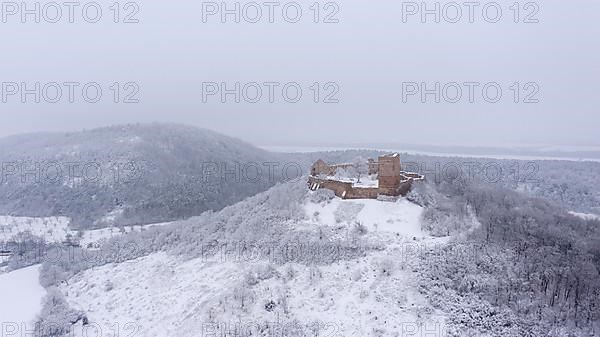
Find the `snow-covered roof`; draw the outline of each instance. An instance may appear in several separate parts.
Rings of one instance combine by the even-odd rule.
[[[397,153],[392,153],[384,155],[382,156],[385,157],[398,157],[399,155],[399,153],[395,152]]]

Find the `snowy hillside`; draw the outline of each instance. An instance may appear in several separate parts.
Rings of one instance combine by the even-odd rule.
[[[26,217],[0,216],[0,242],[6,242],[12,240],[20,233],[28,232],[36,236],[43,238],[48,242],[63,242],[68,234],[75,235],[77,233],[69,229],[70,219],[65,217]]]
[[[60,288],[71,307],[85,312],[89,320],[103,327],[118,325],[139,329],[138,334],[145,336],[198,336],[200,332],[241,328],[247,332],[258,329],[294,329],[305,333],[318,330],[320,336],[386,336],[425,327],[443,329],[445,317],[431,307],[418,290],[413,264],[418,262],[413,256],[405,256],[407,247],[434,244],[445,241],[424,235],[420,227],[422,208],[404,199],[394,202],[371,200],[346,201],[337,199],[318,191],[302,195],[300,200],[291,200],[301,205],[288,222],[273,224],[290,232],[286,236],[293,237],[295,232],[314,237],[328,236],[324,241],[300,242],[287,246],[286,253],[297,256],[282,264],[270,254],[279,247],[274,243],[259,243],[253,247],[264,254],[245,254],[231,247],[188,259],[161,251],[130,261],[93,268],[76,275]],[[355,243],[361,248],[362,253],[352,259],[337,254],[339,246]],[[312,255],[315,250],[321,250],[335,258],[306,262],[302,255]],[[247,205],[224,210],[228,217],[258,200],[249,200]],[[268,202],[274,202],[267,193]]]
[[[197,215],[209,209],[217,210],[269,188],[281,179],[281,169],[270,172],[266,163],[279,163],[278,157],[239,140],[207,130],[187,126],[170,124],[139,124],[108,127],[73,133],[53,133],[25,134],[0,139],[0,159],[3,163],[3,179],[0,185],[0,214],[37,217],[62,216],[71,218],[73,227],[86,229],[107,227],[113,225],[131,225],[175,220]],[[256,166],[245,167],[257,164],[260,170],[256,175]]]
[[[71,236],[71,241],[76,242],[80,245],[86,247],[93,247],[99,245],[104,240],[120,235],[136,231],[142,231],[157,226],[163,226],[173,223],[169,222],[134,226],[110,227],[93,230],[74,230],[69,227],[70,219],[65,217],[26,217],[0,216],[0,243],[17,239],[18,234],[28,233],[41,238],[50,243],[60,243],[65,241]]]
[[[595,322],[576,328],[572,320],[595,316],[598,300],[593,255],[597,253],[598,221],[577,218],[547,202],[492,186],[468,185],[461,182],[440,186],[420,183],[407,197],[394,201],[366,200],[341,200],[326,190],[309,191],[303,181],[281,184],[222,210],[162,226],[115,236],[102,244],[104,255],[90,262],[76,258],[42,265],[40,281],[53,295],[46,299],[39,323],[62,322],[61,335],[74,331],[75,336],[86,336],[86,330],[98,325],[111,336],[132,332],[145,336],[208,336],[212,333],[224,336],[273,336],[284,327],[284,336],[416,336],[434,333],[438,336],[568,336],[564,331],[575,331],[574,336],[594,336]],[[561,293],[569,287],[578,287],[578,292],[569,296],[550,297],[543,283],[528,281],[546,276]],[[522,238],[541,238],[528,246],[522,246]],[[578,277],[582,272],[592,275],[584,280]],[[135,250],[122,250],[132,245]]]
[[[110,227],[93,230],[73,230],[69,227],[70,219],[63,217],[49,217],[45,218],[0,216],[0,274],[13,270],[38,264],[59,254],[63,254],[77,247],[83,247],[88,250],[100,252],[104,243],[114,238],[131,233],[140,232],[168,225],[172,222],[132,226]]]
[[[366,199],[358,200],[344,200],[337,198],[333,198],[329,203],[321,203],[307,202],[304,207],[308,218],[312,226],[324,225],[331,226],[338,226],[343,223],[351,223],[358,222],[367,228],[368,231],[379,232],[396,233],[408,238],[417,237],[421,238],[424,234],[421,229],[420,218],[423,209],[405,199],[401,199],[396,202],[385,202],[377,200]]]

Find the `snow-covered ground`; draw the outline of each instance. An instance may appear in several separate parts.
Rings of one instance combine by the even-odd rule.
[[[67,228],[71,220],[66,217],[24,217],[0,216],[0,241],[7,241],[22,232],[30,232],[34,235],[45,238],[46,241],[51,242],[62,242],[68,233],[75,234]]]
[[[352,183],[353,187],[362,188],[376,188],[380,185],[376,175],[369,176],[365,175],[359,179],[355,177],[330,176],[326,176],[325,179]]]
[[[39,270],[40,266],[36,265],[7,273],[0,274],[0,323],[14,323],[18,324],[19,328],[24,324],[31,330],[36,316],[40,312],[43,298],[46,292],[44,288],[39,283]]]
[[[4,244],[16,238],[19,234],[28,232],[36,236],[44,238],[46,242],[53,243],[61,243],[66,241],[69,236],[71,241],[79,242],[80,246],[90,249],[96,249],[100,248],[104,241],[116,236],[122,235],[133,231],[137,232],[157,226],[163,226],[171,224],[173,222],[168,222],[134,226],[125,226],[121,228],[111,227],[100,229],[84,231],[75,231],[69,228],[70,219],[65,217],[22,217],[0,216],[0,251],[6,248]],[[8,270],[4,264],[10,260],[10,253],[0,252],[0,275]]]
[[[164,223],[159,223],[143,225],[118,227],[110,227],[94,230],[84,231],[79,241],[82,247],[87,247],[91,244],[99,244],[102,240],[109,239],[115,236],[121,235],[124,233],[129,233],[133,231],[137,231],[137,232],[157,226],[163,226],[171,224],[173,222],[162,222]],[[71,234],[75,235],[78,233],[74,232]]]
[[[103,331],[110,331],[116,325],[136,330],[136,334],[147,337],[190,336],[208,335],[219,326],[220,331],[242,325],[250,329],[258,324],[283,325],[297,324],[318,328],[318,336],[401,336],[403,332],[424,333],[433,329],[443,330],[445,317],[432,308],[418,290],[415,271],[410,266],[418,260],[403,258],[403,243],[436,241],[426,236],[420,229],[421,207],[402,199],[396,202],[387,202],[375,200],[343,200],[336,198],[319,204],[308,201],[303,205],[307,218],[293,225],[300,229],[318,231],[320,225],[353,228],[357,221],[368,229],[363,235],[372,239],[386,238],[385,249],[368,252],[365,256],[353,259],[340,259],[332,264],[312,265],[289,262],[285,264],[273,264],[265,260],[249,262],[215,258],[198,258],[185,261],[179,257],[160,252],[127,262],[94,268],[77,275],[61,288],[71,306],[85,311],[90,321],[103,327]],[[288,332],[285,336],[296,336]]]
[[[0,216],[0,242],[5,242],[24,232],[29,232],[34,235],[44,238],[48,242],[58,243],[65,241],[68,235],[74,238],[78,238],[80,234],[79,242],[81,246],[86,247],[91,244],[99,244],[102,240],[133,231],[140,231],[155,226],[161,226],[170,224],[171,222],[134,226],[114,227],[109,227],[101,229],[78,232],[69,228],[70,219],[66,217],[24,217]]]
[[[575,212],[571,211],[570,214],[581,218],[585,220],[600,220],[600,216],[595,214],[587,213],[583,213]]]
[[[204,261],[200,258],[184,262],[173,256],[159,253],[128,262],[89,270],[73,278],[63,289],[68,301],[74,308],[85,310],[90,321],[102,327],[104,332],[115,326],[135,328],[139,335],[149,337],[200,336],[215,324],[232,326],[238,323],[245,325],[273,323],[287,324],[298,321],[308,325],[318,324],[320,329],[335,332],[337,336],[390,336],[402,330],[409,331],[422,323],[430,329],[436,326],[443,328],[444,316],[429,307],[427,300],[418,291],[414,275],[409,268],[393,261],[393,252],[386,251],[372,254],[358,260],[342,261],[329,266],[313,267],[293,263],[276,267],[271,276],[254,286],[247,285],[244,276],[252,270],[252,264],[241,264],[232,262]],[[277,308],[270,313],[265,306],[272,301]],[[244,295],[246,299],[245,309],[241,309]]]
[[[318,203],[308,202],[304,205],[305,213],[312,223],[330,226],[336,226],[349,220],[357,221],[366,226],[369,231],[380,231],[393,233],[397,233],[403,236],[411,238],[424,236],[420,224],[420,218],[423,208],[402,198],[395,202],[388,202],[371,199],[345,200],[339,198],[335,198],[327,203]]]
[[[206,320],[205,315],[208,303],[219,296],[242,277],[241,267],[232,263],[206,262],[200,258],[185,262],[176,257],[161,253],[156,253],[142,258],[114,265],[109,265],[89,270],[71,279],[63,291],[68,301],[73,307],[85,310],[90,321],[103,327],[118,326],[122,327],[129,326],[138,329],[136,335],[148,337],[157,336],[198,336],[198,329],[189,326]]]

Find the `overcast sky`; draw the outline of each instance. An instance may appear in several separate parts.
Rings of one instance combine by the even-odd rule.
[[[139,23],[121,23],[137,8],[121,6],[117,24],[109,1],[99,1],[103,16],[94,24],[95,8],[88,5],[86,18],[82,14],[83,2],[74,8],[73,23],[69,23],[69,7],[62,7],[62,16],[55,25],[56,10],[49,5],[36,24],[34,14],[27,14],[23,24],[20,10],[3,3],[1,31],[0,76],[2,85],[0,136],[24,132],[72,130],[122,123],[160,121],[185,123],[207,128],[263,145],[315,143],[397,142],[423,144],[497,145],[534,144],[569,145],[600,145],[600,2],[588,0],[561,1],[549,0],[526,6],[527,1],[520,2],[518,16],[512,1],[498,1],[503,17],[496,19],[495,6],[487,5],[487,16],[482,13],[486,0],[473,7],[475,23],[470,23],[470,8],[461,4],[462,18],[456,19],[456,8],[442,1],[440,24],[432,13],[425,17],[426,23],[411,5],[397,1],[369,1],[343,0],[325,8],[326,1],[320,2],[319,23],[315,23],[315,1],[298,1],[303,14],[295,24],[295,8],[289,4],[286,17],[282,13],[285,1],[274,7],[274,23],[269,22],[269,6],[261,5],[263,14],[258,23],[244,22],[255,18],[255,9],[250,5],[238,24],[231,13],[223,24],[219,13],[202,17],[214,8],[200,1],[139,1],[139,11],[128,19],[139,19]],[[208,82],[225,83],[229,89],[254,82],[261,84],[263,96],[254,104],[255,89],[251,84],[237,104],[232,93],[223,101]],[[104,92],[98,103],[85,102],[81,92],[84,83],[97,82]],[[282,93],[283,84],[296,82],[303,91],[297,103],[286,103]],[[25,95],[25,104],[13,81],[33,89],[36,82],[47,89],[36,104],[34,94]],[[424,101],[411,83],[425,83],[429,90],[440,82],[440,103],[435,103],[435,94],[427,94]],[[135,91],[135,85],[124,88],[126,82],[135,82],[140,91],[133,97],[138,103],[123,104],[126,94]],[[488,83],[498,83],[503,96],[494,104],[496,85],[489,85],[485,98],[481,89]],[[74,103],[69,102],[69,88],[64,82],[81,82],[74,90]],[[269,102],[269,88],[264,82],[280,82],[274,89],[274,103]],[[55,89],[52,81],[61,85],[63,96],[54,104]],[[115,103],[113,82],[120,83],[119,103]],[[477,82],[471,104],[467,82]],[[446,83],[459,83],[463,96],[456,99],[456,87]],[[295,86],[288,86],[288,100],[295,99]],[[87,98],[93,101],[95,88],[90,87]],[[435,8],[435,1],[427,1],[429,10]],[[323,103],[328,97],[339,103]],[[228,8],[234,8],[234,1],[228,1]]]

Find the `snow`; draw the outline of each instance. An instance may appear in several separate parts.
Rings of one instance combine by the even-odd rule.
[[[341,213],[348,212],[357,211],[355,218],[370,231],[380,231],[394,233],[408,237],[423,237],[424,235],[420,225],[420,218],[423,210],[422,207],[410,202],[406,198],[401,198],[395,202],[389,202],[372,199],[344,200],[338,198],[334,198],[328,203],[317,204],[317,203],[308,202],[303,206],[307,217],[314,223],[330,226],[338,226],[344,219]]]
[[[68,233],[75,234],[67,228],[71,220],[66,217],[24,217],[0,216],[0,241],[8,241],[19,233],[26,232],[30,232],[34,235],[45,238],[46,241],[51,242],[62,242]]]
[[[122,216],[124,212],[124,208],[115,208],[110,212],[100,219],[99,222],[107,224],[114,224],[117,219],[121,216]]]
[[[138,328],[136,335],[149,337],[156,336],[197,336],[198,331],[195,325],[202,321],[207,303],[216,298],[241,276],[239,265],[217,261],[211,261],[201,258],[185,261],[165,253],[156,253],[142,258],[114,265],[108,265],[86,271],[70,280],[68,286],[63,286],[62,290],[70,304],[76,308],[85,310],[90,321],[102,327],[123,326],[130,325]]]
[[[367,337],[400,335],[404,331],[414,331],[415,325],[424,324],[428,332],[433,328],[442,331],[447,317],[431,307],[428,300],[419,291],[415,265],[419,260],[405,256],[404,244],[428,244],[436,241],[421,232],[420,219],[423,209],[405,199],[392,202],[373,200],[344,200],[335,198],[325,202],[315,203],[307,200],[302,204],[307,217],[292,224],[292,228],[318,233],[320,226],[351,227],[358,221],[368,228],[364,238],[387,243],[381,250],[370,250],[363,256],[351,259],[340,259],[328,265],[310,265],[297,263],[273,264],[266,260],[240,261],[221,256],[186,260],[163,252],[156,253],[130,261],[93,268],[80,273],[60,287],[71,307],[85,311],[90,322],[106,331],[114,331],[114,327],[135,327],[135,334],[147,337],[190,336],[205,335],[206,327],[216,325],[230,327],[239,325],[273,323],[282,325],[295,322],[310,326],[317,323],[320,328],[318,335],[355,336]],[[248,274],[263,275],[252,282],[248,282]],[[81,335],[75,328],[75,337]],[[272,303],[272,309],[265,306]]]
[[[101,244],[103,240],[106,240],[124,233],[129,233],[133,231],[137,231],[137,232],[154,227],[159,226],[164,226],[174,223],[172,222],[165,222],[161,223],[157,223],[144,225],[130,226],[126,226],[122,227],[123,229],[115,227],[109,227],[100,229],[84,231],[82,236],[79,241],[80,245],[83,247],[87,247],[93,245]],[[72,235],[76,235],[76,232],[72,232]]]
[[[351,183],[353,187],[360,188],[377,188],[379,185],[379,181],[376,174],[371,175],[363,174],[361,175],[360,180],[355,174],[349,173],[346,170],[342,169],[337,171],[335,175],[320,175],[316,178],[349,183]],[[348,164],[342,164],[345,165],[350,165]]]
[[[126,137],[118,139],[118,142],[121,143],[138,143],[142,142],[142,138],[138,136],[133,136],[131,137]]]
[[[96,268],[74,277],[62,289],[70,305],[75,308],[85,310],[90,322],[106,331],[115,326],[124,327],[128,325],[136,328],[136,334],[147,337],[196,336],[211,324],[226,325],[299,321],[305,323],[319,322],[328,326],[340,336],[378,336],[380,332],[398,332],[406,325],[426,322],[427,326],[444,325],[445,317],[429,307],[428,302],[418,291],[416,276],[400,260],[392,261],[389,255],[401,253],[386,251],[374,253],[357,260],[343,261],[322,267],[313,267],[292,263],[282,266],[277,266],[273,276],[252,287],[244,283],[244,275],[253,268],[253,264],[197,259],[185,261],[161,252],[124,263]],[[247,289],[252,292],[253,301],[248,300],[246,311],[237,312],[231,309],[236,302],[230,294],[238,289]],[[286,298],[287,314],[266,312],[264,304],[271,300],[278,300],[282,296]],[[381,271],[386,262],[390,264],[389,276]],[[290,279],[284,278],[290,268],[295,276]]]
[[[69,228],[70,219],[66,217],[24,217],[0,216],[0,242],[6,242],[10,240],[20,233],[29,232],[36,236],[44,238],[47,242],[58,243],[65,241],[68,234],[74,238],[78,238],[78,232]],[[134,231],[139,231],[156,226],[163,226],[173,223],[171,222],[133,226],[124,226],[123,229],[115,227],[110,227],[93,230],[82,231],[82,236],[79,240],[80,245],[84,247],[100,244],[103,240],[111,238],[115,236]]]
[[[585,220],[600,220],[600,216],[595,214],[588,213],[584,213],[574,212],[572,211],[568,213],[577,217],[581,218]]]
[[[345,182],[352,183],[352,186],[358,188],[377,188],[379,185],[379,180],[373,177],[368,176],[362,177],[361,178],[359,182],[357,178],[345,177],[328,176],[327,179],[330,180]]]
[[[39,283],[39,272],[40,264],[6,273],[0,275],[0,298],[2,305],[0,305],[0,315],[3,323],[17,323],[20,327],[23,323],[30,327],[34,321],[37,314],[41,311],[42,299],[45,295],[46,291]]]
[[[296,318],[302,322],[323,322],[336,332],[335,336],[392,336],[410,324],[427,322],[427,326],[443,325],[445,317],[434,309],[429,317],[425,314],[429,307],[427,300],[418,291],[416,276],[408,268],[397,261],[392,261],[391,257],[400,252],[383,251],[370,254],[366,257],[357,260],[343,261],[326,266],[313,269],[304,265],[293,264],[289,267],[295,270],[296,277],[291,280],[283,281],[277,278],[272,278],[261,283],[255,289],[259,297],[267,299],[272,298],[274,293],[284,293],[287,297],[287,310],[294,313]],[[255,312],[255,317],[264,316],[264,312]],[[389,266],[389,271],[383,272],[382,266]]]

